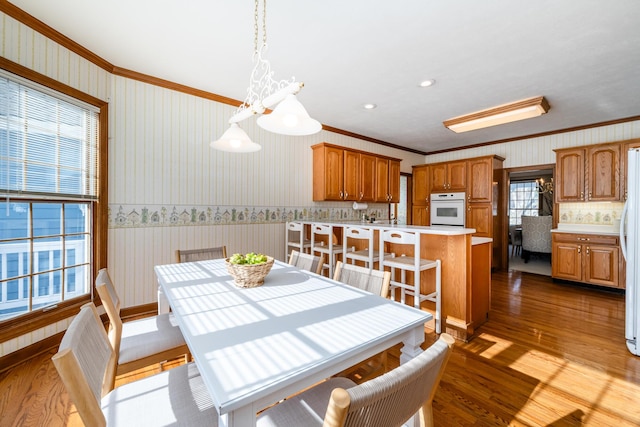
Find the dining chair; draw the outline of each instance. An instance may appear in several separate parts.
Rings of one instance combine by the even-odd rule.
[[[375,262],[378,262],[380,257],[380,253],[374,241],[374,230],[371,228],[358,225],[347,225],[343,227],[343,256],[345,263],[351,260],[352,265],[355,261],[359,261],[363,262],[365,267],[373,268]],[[364,243],[365,249],[357,249],[353,246],[349,248],[348,243],[348,239],[354,240],[358,240]]]
[[[335,377],[323,382],[264,411],[257,418],[257,427],[294,426],[320,426],[329,427],[358,426],[377,427],[400,426],[416,415],[422,427],[433,427],[433,417],[432,402],[450,355],[455,339],[444,332],[436,342],[413,359],[385,374],[359,385],[345,378]]]
[[[340,282],[369,292],[387,298],[389,290],[391,275],[388,271],[373,270],[369,268],[359,266],[338,261],[336,265],[336,270],[333,279]],[[378,354],[339,373],[338,376],[348,377],[359,383],[367,380],[388,371],[388,361],[387,352],[386,350]]]
[[[303,223],[295,221],[291,222],[287,222],[285,228],[285,260],[289,257],[291,247],[302,253],[308,253],[311,246],[311,241],[305,236],[305,227]]]
[[[194,363],[179,366],[170,370],[122,385],[114,390],[114,378],[113,373],[116,369],[117,354],[112,347],[93,302],[83,305],[78,315],[74,318],[64,335],[58,351],[51,359],[84,424],[92,427],[133,425],[140,426],[192,425],[199,426],[217,426],[218,414]]]
[[[226,246],[222,246],[209,248],[198,249],[180,250],[181,249],[176,250],[176,259],[178,263],[199,261],[206,260],[216,259],[227,258]]]
[[[390,271],[371,270],[370,268],[344,263],[338,260],[333,279],[335,280],[381,296],[384,298],[388,298],[391,276]]]
[[[120,300],[106,268],[99,270],[95,283],[96,288],[109,319],[108,336],[117,356],[117,368],[114,374],[119,375],[153,364],[162,362],[184,356],[187,362],[189,351],[183,336],[172,314],[168,313],[147,317],[137,320],[123,322],[120,316]]]
[[[299,252],[296,250],[292,250],[289,259],[288,264],[295,266],[299,268],[319,275],[322,271],[324,264],[324,253],[319,256]]]
[[[415,232],[408,232],[390,229],[392,230],[380,230],[380,251],[384,251],[385,243],[395,244],[395,248],[405,247],[413,250],[414,256],[406,256],[403,252],[399,257],[393,252],[389,255],[381,257],[379,263],[380,271],[389,266],[392,276],[390,285],[391,295],[395,301],[395,289],[400,288],[400,299],[403,304],[407,294],[413,296],[415,308],[420,308],[423,301],[430,301],[435,303],[435,312],[434,316],[435,326],[435,332],[439,334],[441,330],[441,261],[421,258],[420,234]],[[427,294],[422,293],[420,280],[421,272],[430,269],[435,269],[435,290]],[[413,272],[413,284],[407,283],[406,275],[407,270]],[[401,270],[401,277],[400,281],[395,280],[395,269]]]
[[[328,277],[331,278],[333,277],[336,260],[336,255],[343,253],[343,247],[334,244],[334,230],[332,225],[328,224],[311,224],[311,254],[315,254],[317,252],[323,254],[327,257],[324,266],[329,272]],[[327,240],[326,242],[318,239],[319,237]]]

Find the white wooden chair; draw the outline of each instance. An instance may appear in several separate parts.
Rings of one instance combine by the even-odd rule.
[[[311,224],[311,254],[320,253],[325,255],[326,261],[324,268],[328,269],[328,277],[333,277],[334,273],[335,264],[337,260],[336,256],[344,251],[342,246],[336,246],[333,241],[334,237],[333,230],[333,226],[328,224]],[[324,236],[327,240],[326,245],[323,240],[317,240],[318,236]]]
[[[176,260],[178,263],[189,262],[193,262],[206,260],[227,258],[226,246],[222,246],[209,248],[198,249],[180,250],[181,249],[176,250]]]
[[[390,268],[392,277],[390,287],[392,297],[395,301],[395,289],[400,288],[401,303],[405,303],[406,294],[413,296],[415,308],[420,308],[423,301],[430,301],[435,303],[435,312],[434,317],[436,334],[441,332],[441,261],[420,258],[420,234],[396,230],[380,230],[380,251],[384,251],[386,243],[397,245],[406,245],[413,249],[414,256],[407,256],[403,254],[398,256],[394,253],[380,258],[379,265],[380,270],[384,270],[386,266]],[[425,294],[421,292],[420,272],[435,268],[435,291]],[[407,284],[406,275],[407,270],[413,272],[414,279],[412,284]],[[395,281],[395,269],[401,270],[401,281]]]
[[[93,302],[84,305],[69,326],[62,340],[58,352],[51,358],[84,424],[91,427],[116,426],[159,426],[176,425],[217,426],[218,415],[194,362],[149,377],[123,385],[114,390],[114,372],[116,368],[117,355],[108,338]]]
[[[367,227],[352,225],[347,225],[343,227],[343,256],[345,264],[350,260],[353,265],[357,261],[362,261],[365,267],[374,268],[374,263],[379,261],[380,257],[380,253],[374,241],[374,230]],[[348,239],[362,240],[367,241],[366,248],[357,250],[353,247],[348,247]]]
[[[102,268],[99,272],[95,282],[96,288],[109,319],[108,337],[117,356],[117,369],[114,375],[120,375],[153,364],[162,362],[183,356],[188,359],[189,350],[172,314],[161,314],[123,323],[120,317],[120,300],[106,268]]]
[[[419,417],[421,427],[433,427],[433,415],[432,402],[452,350],[454,339],[445,333],[432,345],[414,359],[383,375],[359,385],[345,378],[336,377],[323,382],[264,411],[257,418],[257,427],[311,426],[336,427],[356,426],[379,427],[399,426],[411,419],[414,415]]]
[[[287,222],[285,228],[285,259],[289,258],[290,250],[292,247],[301,253],[310,253],[311,242],[305,235],[305,226],[300,222]]]
[[[301,253],[296,250],[292,250],[289,259],[288,263],[299,268],[319,275],[322,271],[324,264],[324,255],[317,256],[305,253]]]
[[[336,270],[333,279],[351,286],[379,295],[384,298],[388,298],[391,275],[390,272],[386,271],[373,270],[369,268],[345,263],[338,261],[336,265]],[[349,377],[359,383],[367,380],[387,371],[388,369],[388,363],[387,350],[341,372],[339,376]]]

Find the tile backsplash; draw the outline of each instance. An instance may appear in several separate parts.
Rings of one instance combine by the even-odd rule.
[[[620,202],[593,202],[589,203],[560,203],[558,220],[560,224],[577,224],[600,225],[615,225],[615,221],[620,219],[623,209],[624,203]]]

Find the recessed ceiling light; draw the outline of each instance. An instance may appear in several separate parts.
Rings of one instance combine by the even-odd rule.
[[[372,103],[367,103],[369,104],[365,104],[362,106],[366,109],[370,109],[368,110],[374,109],[378,106],[377,105]]]
[[[421,82],[420,82],[419,86],[422,87],[429,87],[435,84],[435,80],[433,79],[428,79],[430,80],[425,80]]]

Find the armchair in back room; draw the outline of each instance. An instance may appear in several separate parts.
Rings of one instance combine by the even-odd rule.
[[[522,246],[523,256],[525,263],[529,260],[531,253],[540,253],[551,254],[552,250],[551,236],[552,220],[552,216],[523,216],[521,217],[522,231]]]

